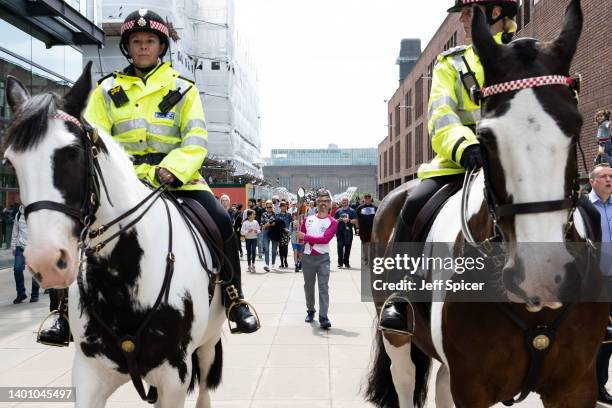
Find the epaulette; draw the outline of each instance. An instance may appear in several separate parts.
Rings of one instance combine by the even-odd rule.
[[[112,72],[103,77],[99,80],[97,82],[98,86],[99,85],[105,80],[110,77],[116,77],[116,73],[114,72]]]
[[[195,81],[194,81],[190,79],[179,75],[178,78],[179,78],[188,82],[194,85],[195,85]]]
[[[441,57],[445,57],[453,55],[464,52],[470,47],[466,45],[461,45],[449,49],[445,51],[440,54]]]

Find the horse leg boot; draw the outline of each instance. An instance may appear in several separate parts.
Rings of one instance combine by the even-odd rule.
[[[58,290],[55,290],[53,295],[58,297],[57,315],[56,319],[49,329],[41,330],[38,335],[37,342],[48,345],[62,347],[67,347],[72,339],[71,337],[68,316],[68,293],[67,289],[62,289]]]

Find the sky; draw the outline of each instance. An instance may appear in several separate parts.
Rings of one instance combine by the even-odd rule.
[[[447,9],[454,1],[447,0],[235,0],[236,30],[241,43],[246,45],[259,79],[261,150],[262,157],[269,157],[272,148],[325,148],[332,142],[342,148],[377,147],[387,134],[387,101],[399,86],[399,66],[395,64],[402,38],[420,38],[423,49],[445,18]]]

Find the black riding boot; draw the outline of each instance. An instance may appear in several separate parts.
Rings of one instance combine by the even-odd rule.
[[[233,235],[224,240],[224,245],[223,252],[229,255],[225,260],[220,272],[220,278],[224,281],[229,283],[222,284],[223,299],[223,304],[226,309],[226,313],[229,320],[235,323],[235,327],[231,328],[231,333],[251,333],[257,331],[260,327],[258,318],[253,314],[244,300],[241,283],[241,273],[240,262],[238,256],[238,249],[236,245],[237,241]]]
[[[52,299],[52,309],[57,310],[57,315],[56,319],[50,328],[40,331],[38,335],[37,342],[48,345],[62,347],[67,347],[72,339],[71,337],[68,316],[68,297],[67,290],[53,290]],[[55,309],[53,303],[57,303],[57,309]]]

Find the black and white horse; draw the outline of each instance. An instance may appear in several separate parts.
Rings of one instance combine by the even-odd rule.
[[[198,249],[188,226],[175,207],[162,200],[146,199],[152,193],[136,176],[129,157],[109,134],[88,132],[79,119],[91,89],[90,64],[69,92],[62,100],[54,94],[43,94],[31,97],[19,81],[9,76],[7,83],[7,97],[14,114],[4,142],[4,156],[15,169],[19,183],[21,200],[26,207],[36,203],[47,203],[27,213],[29,240],[25,253],[27,263],[44,288],[69,286],[69,315],[75,350],[72,378],[78,408],[102,408],[111,394],[130,379],[128,363],[123,352],[133,352],[137,375],[159,390],[156,407],[183,407],[187,392],[199,382],[198,408],[210,407],[209,390],[220,383],[222,356],[220,338],[225,316],[218,284],[209,305],[209,278],[198,260]],[[86,257],[81,260],[79,244],[87,233],[118,218],[143,201],[149,202],[90,241]],[[174,255],[174,272],[164,287],[171,251]],[[212,265],[210,253],[205,245],[200,245],[208,265]],[[115,233],[119,234],[102,248],[96,245]],[[151,207],[135,225],[129,226],[152,203]],[[129,334],[128,343],[116,341]],[[88,207],[94,214],[82,214]],[[134,333],[141,326],[142,333]]]
[[[513,249],[524,243],[556,243],[554,257],[538,252],[528,245],[507,254],[497,281],[508,301],[497,303],[465,303],[449,301],[413,304],[413,336],[385,333],[377,336],[378,346],[367,392],[368,399],[380,407],[423,407],[427,391],[427,379],[432,357],[441,363],[436,380],[436,406],[440,408],[486,408],[520,394],[522,400],[531,390],[539,393],[546,408],[592,408],[596,403],[595,355],[604,335],[609,308],[608,303],[587,303],[563,304],[561,294],[564,286],[581,273],[600,284],[601,276],[597,263],[580,264],[564,243],[586,241],[588,228],[583,213],[577,209],[578,197],[575,191],[577,172],[576,148],[582,122],[570,85],[574,84],[568,73],[582,29],[583,17],[579,0],[572,0],[566,12],[563,30],[554,42],[541,42],[531,39],[518,39],[507,45],[499,45],[492,39],[482,12],[475,7],[472,25],[473,39],[485,71],[484,101],[478,135],[485,166],[467,189],[469,198],[459,192],[443,206],[432,225],[427,242],[455,243],[455,249],[473,239],[476,246],[492,236],[494,230]]]

